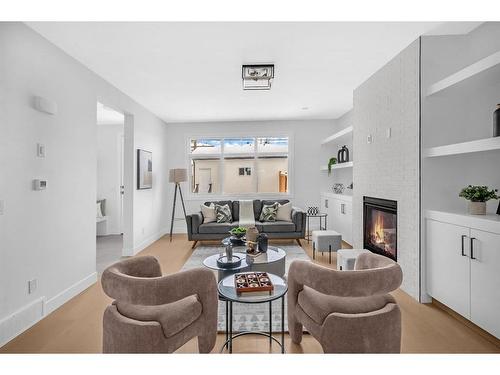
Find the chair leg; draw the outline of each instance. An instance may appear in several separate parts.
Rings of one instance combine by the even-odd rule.
[[[331,245],[329,245],[329,264],[331,264],[331,254],[332,252]]]
[[[313,261],[315,258],[315,243],[314,241],[312,245],[313,251]]]
[[[191,249],[194,249],[197,245],[198,241],[194,241],[192,246]]]
[[[302,246],[300,239],[296,239],[297,242],[299,246]]]

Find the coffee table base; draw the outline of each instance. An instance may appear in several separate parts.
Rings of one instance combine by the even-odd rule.
[[[274,340],[281,348],[281,353],[284,354],[285,352],[284,329],[284,295],[281,298],[281,343],[277,338],[272,335],[272,301],[261,303],[269,303],[269,332],[251,331],[244,331],[233,335],[232,330],[233,310],[232,306],[233,302],[226,300],[226,340],[221,348],[220,353],[223,353],[226,348],[232,354],[232,342],[234,339],[242,336],[251,334],[264,336],[269,338],[270,346]]]

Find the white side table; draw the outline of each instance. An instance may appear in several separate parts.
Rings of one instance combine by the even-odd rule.
[[[365,253],[370,253],[370,251],[365,249],[341,249],[337,251],[337,270],[354,270],[354,265],[357,258],[360,254]]]

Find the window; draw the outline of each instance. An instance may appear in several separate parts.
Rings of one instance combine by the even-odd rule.
[[[229,137],[227,138],[198,138],[190,140],[189,153],[191,170],[190,175],[190,186],[192,194],[229,194],[234,195],[243,194],[287,194],[289,190],[289,137]]]

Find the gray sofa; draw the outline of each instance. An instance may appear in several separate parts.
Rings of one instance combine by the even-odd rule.
[[[270,239],[296,239],[300,246],[300,239],[305,239],[306,216],[305,212],[296,208],[292,208],[291,221],[260,222],[259,219],[263,205],[278,202],[282,204],[288,203],[288,200],[254,200],[253,203],[256,225],[259,232],[267,234]],[[229,236],[229,232],[231,229],[239,226],[239,201],[216,201],[203,203],[208,206],[212,203],[216,203],[222,205],[228,204],[232,211],[233,223],[220,223],[212,222],[203,224],[203,216],[201,212],[191,214],[186,217],[188,237],[189,241],[194,241],[193,248],[195,247],[198,241],[222,239]]]

